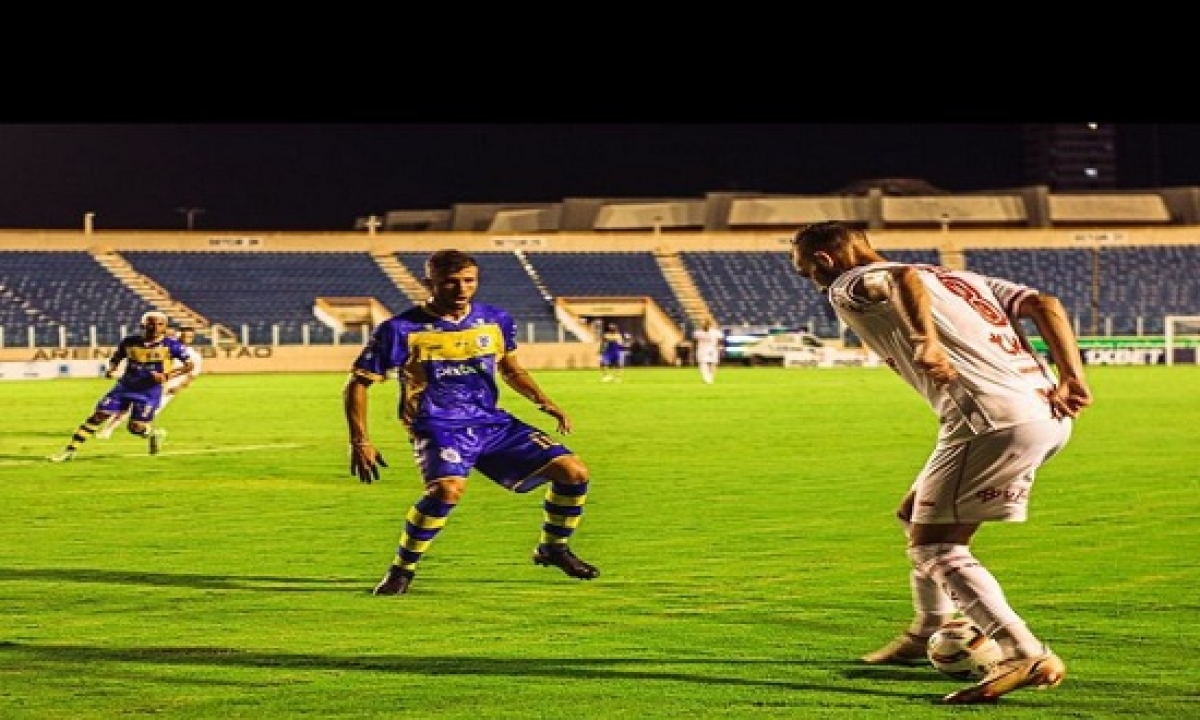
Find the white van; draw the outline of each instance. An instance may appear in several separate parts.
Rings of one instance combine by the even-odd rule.
[[[769,335],[753,343],[746,345],[743,350],[743,355],[750,364],[771,364],[782,363],[785,355],[806,354],[812,354],[815,358],[818,348],[824,347],[824,343],[814,335],[807,332],[789,332]]]

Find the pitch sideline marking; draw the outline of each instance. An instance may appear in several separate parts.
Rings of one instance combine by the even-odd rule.
[[[160,452],[158,456],[176,456],[248,452],[273,449],[298,449],[306,446],[298,443],[281,443],[277,444],[268,444],[237,446],[229,446],[192,450],[185,450]],[[43,464],[47,462],[44,458],[35,459],[0,460],[0,467],[7,467],[36,464]],[[152,457],[145,453],[126,453],[116,456],[121,458],[142,457]]]
[[[294,449],[304,447],[301,443],[281,443],[279,444],[269,444],[238,446],[231,446],[201,449],[175,451],[171,450],[160,452],[157,456],[175,456],[245,452],[269,449]],[[120,457],[148,457],[148,453],[127,453]]]

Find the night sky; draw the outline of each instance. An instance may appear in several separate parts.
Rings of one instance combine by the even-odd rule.
[[[752,124],[534,124],[530,123],[452,124],[409,123],[343,124],[220,123],[216,124],[0,124],[0,228],[70,229],[82,227],[84,213],[94,212],[96,229],[171,230],[186,227],[189,207],[196,229],[341,231],[353,228],[355,218],[395,210],[447,209],[457,203],[547,203],[573,197],[654,198],[699,198],[714,190],[789,194],[827,194],[860,179],[917,177],[951,193],[1024,186],[1020,124]],[[1122,189],[1200,185],[1200,124],[1120,125],[1118,179]]]

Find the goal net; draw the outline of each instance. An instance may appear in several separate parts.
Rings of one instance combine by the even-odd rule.
[[[1179,363],[1200,364],[1200,315],[1169,315],[1164,317],[1164,340],[1165,362],[1168,366]]]

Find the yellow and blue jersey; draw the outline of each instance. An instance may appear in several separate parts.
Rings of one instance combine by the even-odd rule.
[[[146,342],[142,335],[133,335],[122,338],[112,358],[113,365],[123,359],[126,367],[117,382],[117,390],[140,393],[162,388],[152,377],[152,373],[168,373],[177,366],[186,363],[188,359],[187,349],[178,339],[165,337],[153,342]]]
[[[626,336],[618,330],[606,330],[602,336],[600,354],[600,361],[602,366],[614,366],[622,364],[623,354],[627,348]]]
[[[515,321],[507,311],[492,305],[474,303],[466,316],[457,322],[430,315],[422,306],[414,307],[379,324],[353,364],[352,373],[376,382],[385,380],[390,370],[396,370],[400,384],[399,417],[411,429],[445,428],[508,421],[512,416],[498,406],[499,396],[497,373],[499,360],[517,349]]]

